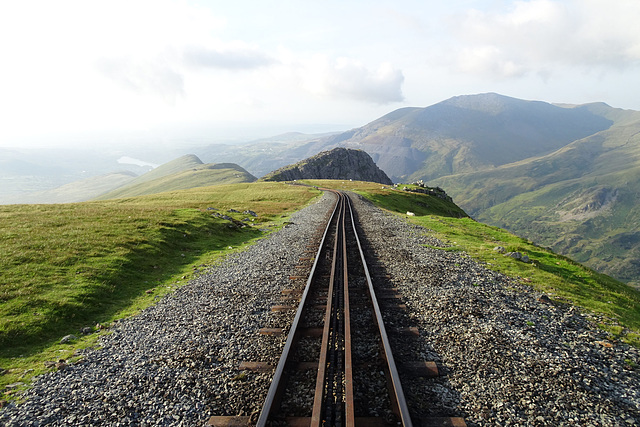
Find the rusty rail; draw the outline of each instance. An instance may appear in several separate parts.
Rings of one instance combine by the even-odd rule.
[[[284,385],[283,377],[289,360],[289,356],[295,343],[299,338],[299,326],[303,313],[306,308],[306,302],[311,286],[311,284],[315,276],[318,263],[325,244],[326,239],[339,207],[339,197],[335,205],[332,215],[328,222],[321,241],[310,273],[295,316],[280,359],[277,366],[264,404],[256,425],[259,426],[266,426],[267,421],[272,412],[278,408]]]

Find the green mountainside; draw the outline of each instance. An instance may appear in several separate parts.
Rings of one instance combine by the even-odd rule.
[[[565,108],[538,101],[526,101],[491,93],[479,95],[455,97],[426,108],[403,108],[388,114],[360,128],[325,139],[327,144],[337,143],[346,147],[363,149],[371,155],[374,160],[395,182],[434,179],[441,176],[487,169],[550,153],[576,140],[606,129],[613,124],[612,120],[594,112],[586,106]]]
[[[238,165],[230,163],[204,164],[196,155],[186,155],[158,167],[138,177],[119,188],[101,195],[95,200],[130,197],[153,194],[168,191],[173,191],[215,185],[252,182],[257,179]]]
[[[489,170],[439,178],[431,182],[445,188],[468,213],[479,220],[511,230],[630,284],[640,287],[640,112],[617,110],[599,105],[593,106],[616,121],[609,129],[576,141],[548,155]]]

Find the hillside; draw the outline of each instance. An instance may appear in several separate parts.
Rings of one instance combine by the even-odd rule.
[[[166,191],[173,191],[215,185],[252,182],[257,179],[238,165],[229,163],[205,164],[195,155],[186,155],[158,167],[140,176],[121,187],[97,197],[96,200],[103,200],[115,198],[133,197],[158,193]]]
[[[606,130],[573,142],[548,155],[490,170],[439,178],[431,182],[445,188],[466,211],[479,220],[509,229],[606,273],[636,286],[640,286],[640,176],[640,113],[613,109],[599,105],[591,107],[603,110],[611,117],[616,117],[616,123]]]
[[[277,170],[264,177],[264,181],[290,181],[306,179],[315,179],[352,180],[381,183],[391,185],[392,181],[388,177],[373,161],[365,151],[340,148],[323,152],[297,163]]]

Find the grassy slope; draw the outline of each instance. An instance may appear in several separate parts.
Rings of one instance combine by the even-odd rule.
[[[0,249],[4,255],[0,272],[0,367],[10,371],[0,377],[0,387],[44,371],[43,361],[71,357],[74,349],[94,344],[97,334],[84,337],[71,345],[58,344],[60,337],[96,323],[108,323],[114,319],[134,313],[186,281],[198,266],[219,261],[231,245],[235,250],[265,234],[253,228],[235,230],[228,228],[228,222],[212,217],[206,207],[257,211],[260,221],[278,221],[283,213],[288,213],[307,203],[317,193],[309,188],[278,183],[253,183],[202,188],[135,198],[64,205],[21,205],[0,207]],[[603,327],[610,331],[612,339],[621,338],[640,346],[640,294],[621,283],[497,228],[459,217],[464,214],[457,206],[433,196],[392,190],[379,184],[344,181],[308,181],[314,185],[357,191],[380,206],[397,214],[416,213],[409,220],[434,230],[435,235],[452,246],[441,249],[464,251],[490,268],[501,271],[553,296],[559,301],[568,301],[605,316],[601,321]],[[534,263],[526,264],[496,254],[492,248],[497,245],[527,253]]]
[[[491,170],[441,178],[432,182],[447,189],[454,199],[477,219],[495,225],[504,227],[588,264],[602,272],[618,277],[635,286],[640,286],[640,228],[640,193],[636,190],[640,185],[640,113],[614,110],[610,114],[618,114],[617,122],[612,128],[571,144],[550,155]],[[604,209],[592,218],[561,218],[562,211],[588,205],[591,196],[603,189],[618,192],[617,199],[608,209]]]
[[[311,181],[317,185],[356,191],[381,207],[397,214],[405,216],[408,209],[417,215],[406,219],[434,231],[435,236],[450,245],[442,250],[463,251],[492,269],[516,278],[540,291],[548,293],[555,301],[572,303],[602,317],[600,325],[611,333],[611,339],[621,339],[640,347],[640,292],[608,276],[600,274],[574,261],[512,234],[502,229],[477,222],[467,217],[459,218],[457,207],[434,197],[388,189],[378,185],[366,183]],[[492,249],[499,245],[510,251],[518,251],[528,255],[532,262],[527,264],[499,254]]]
[[[276,224],[282,221],[281,217],[305,204],[318,193],[309,188],[278,183],[256,183],[215,186],[135,198],[59,205],[24,205],[0,206],[0,251],[2,255],[0,269],[0,367],[10,371],[0,377],[0,387],[19,380],[26,370],[32,369],[25,378],[43,371],[43,361],[70,357],[74,348],[89,345],[96,339],[94,334],[71,345],[57,344],[61,337],[67,334],[79,335],[80,328],[112,321],[116,318],[132,314],[185,281],[195,266],[212,263],[222,255],[268,233],[255,227],[231,228],[228,221],[213,217],[207,207],[213,207],[224,213],[231,208],[241,211],[251,209],[259,215],[257,220],[264,230],[268,223]],[[248,215],[237,214],[236,219],[242,219]]]
[[[255,178],[245,171],[241,171],[231,168],[218,168],[211,165],[202,165],[195,168],[184,171],[180,171],[168,176],[161,177],[153,180],[127,185],[123,188],[117,189],[102,196],[98,199],[132,197],[154,194],[166,191],[172,191],[181,190],[205,186],[240,183],[254,182]]]
[[[181,190],[205,186],[251,182],[257,179],[238,165],[229,163],[203,164],[196,155],[186,155],[162,165],[136,178],[132,181],[121,187],[100,196],[95,200],[104,200],[116,198],[131,197],[153,194],[165,191]]]

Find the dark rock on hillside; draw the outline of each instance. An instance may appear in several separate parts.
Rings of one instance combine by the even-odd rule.
[[[295,164],[277,170],[262,178],[266,181],[288,181],[304,179],[350,179],[362,181],[375,182],[389,185],[393,183],[386,174],[378,167],[367,153],[361,150],[357,150],[341,148],[336,148],[329,151],[325,151]]]

